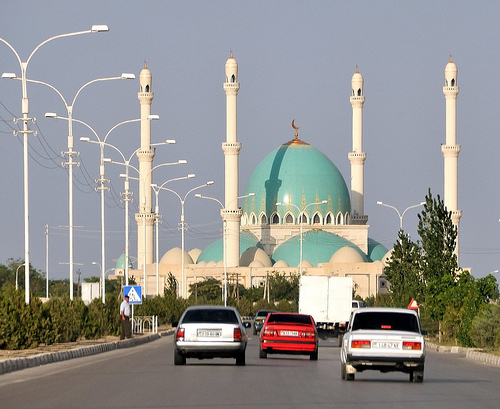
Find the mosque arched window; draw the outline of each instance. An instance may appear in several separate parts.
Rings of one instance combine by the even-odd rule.
[[[341,213],[339,212],[337,215],[336,220],[336,224],[339,225],[343,224],[343,218]]]
[[[287,213],[285,217],[285,224],[293,224],[294,222],[294,218],[292,214],[291,213]]]
[[[145,88],[145,92],[149,92],[150,88],[148,83]]]
[[[265,214],[263,212],[260,217],[260,224],[262,225],[266,225],[267,223],[267,218]]]
[[[306,213],[302,213],[299,217],[298,219],[298,223],[301,224],[309,224],[309,221]]]
[[[234,74],[231,76],[231,82],[234,83],[236,82],[236,78]]]
[[[455,81],[454,77],[451,81],[451,85],[452,87],[455,86]]]
[[[350,214],[348,213],[346,213],[344,219],[344,223],[347,225],[351,224],[350,223]]]
[[[331,213],[328,213],[325,220],[325,224],[334,224],[334,221]]]
[[[313,217],[312,224],[321,224],[322,220],[321,219],[321,215],[319,213],[315,213]]]
[[[250,224],[252,225],[256,225],[257,224],[257,220],[255,215],[253,212],[251,215],[251,220]]]
[[[279,219],[279,215],[277,213],[273,213],[273,215],[271,217],[271,224],[279,224],[280,220]]]
[[[362,93],[360,87],[357,91],[357,96],[362,96]]]

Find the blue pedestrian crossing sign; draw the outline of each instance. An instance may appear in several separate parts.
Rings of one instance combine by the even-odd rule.
[[[127,296],[129,297],[129,303],[132,304],[142,304],[142,287],[140,286],[124,286],[124,297]]]

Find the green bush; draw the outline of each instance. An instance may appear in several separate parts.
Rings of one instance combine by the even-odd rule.
[[[472,323],[472,328],[471,337],[474,343],[477,347],[490,349],[500,347],[500,304],[486,304],[480,311],[474,319]]]

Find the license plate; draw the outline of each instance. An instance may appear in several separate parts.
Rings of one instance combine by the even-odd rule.
[[[378,341],[372,341],[371,347],[373,348],[371,349],[399,349],[400,347],[400,342],[396,342]]]
[[[197,336],[200,337],[220,337],[221,335],[221,330],[217,329],[199,329],[197,332]]]
[[[297,337],[299,335],[298,331],[288,331],[282,330],[281,332],[280,330],[280,335],[283,336],[290,336]]]

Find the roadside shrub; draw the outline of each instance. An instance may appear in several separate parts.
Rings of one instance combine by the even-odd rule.
[[[24,291],[15,289],[13,285],[4,285],[0,294],[0,348],[5,349],[25,349],[38,346],[40,343],[39,333],[40,325],[39,314],[35,315],[34,310],[39,310],[41,303],[36,299],[32,300],[29,304],[25,303]]]
[[[45,343],[58,343],[73,342],[78,339],[82,331],[82,316],[80,308],[75,308],[75,304],[79,304],[79,300],[71,301],[68,295],[61,298],[51,298],[46,304],[44,309],[48,309],[47,319],[50,320],[51,334],[45,334]]]
[[[472,328],[471,337],[476,346],[482,348],[491,348],[500,347],[500,304],[486,304],[480,311],[474,319],[472,323]]]

